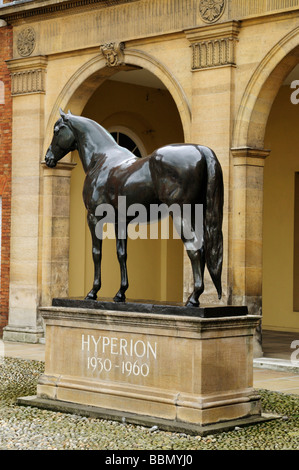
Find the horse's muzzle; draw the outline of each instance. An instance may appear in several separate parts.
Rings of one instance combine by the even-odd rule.
[[[45,161],[47,166],[51,168],[54,168],[56,166],[57,162],[54,157],[54,156],[49,148],[45,157]]]

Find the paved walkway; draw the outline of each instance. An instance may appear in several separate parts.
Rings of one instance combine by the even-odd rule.
[[[299,373],[295,373],[291,371],[282,371],[254,368],[254,384],[253,384],[255,388],[263,389],[280,392],[299,395]]]
[[[256,361],[256,367],[254,367],[254,387],[257,388],[286,393],[299,395],[299,363],[297,368],[292,368],[290,361],[279,359],[274,359],[274,364],[267,365],[268,357],[263,360]],[[12,357],[33,360],[37,360],[44,361],[45,357],[45,344],[34,344],[22,343],[4,342],[4,355],[8,357]],[[278,370],[273,370],[274,365],[276,360]],[[271,366],[272,369],[265,368]]]

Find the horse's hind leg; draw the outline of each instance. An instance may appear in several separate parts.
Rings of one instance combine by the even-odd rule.
[[[194,289],[192,293],[189,297],[187,303],[186,301],[186,306],[199,307],[199,296],[203,293],[204,289],[204,272],[205,260],[204,249],[203,249],[191,250],[186,250],[188,255],[191,262],[193,274],[194,285]]]
[[[127,227],[122,230],[120,234],[118,231],[118,225],[115,225],[116,241],[117,255],[120,267],[121,277],[121,283],[120,288],[114,298],[114,302],[125,302],[126,298],[125,293],[127,291],[128,287],[127,263]]]
[[[178,218],[173,220],[176,227],[179,232],[192,266],[193,278],[194,283],[193,290],[186,303],[186,306],[197,307],[199,306],[199,297],[204,291],[204,280],[205,258],[204,246],[202,244],[199,237],[199,233],[194,228],[194,222],[189,220],[186,218]]]
[[[92,214],[88,213],[87,220],[91,235],[92,239],[92,252],[94,267],[94,279],[93,286],[89,293],[87,294],[86,299],[90,299],[94,300],[97,298],[97,294],[101,287],[101,270],[102,248],[102,236],[97,236],[96,231],[96,227],[97,221],[96,217]]]

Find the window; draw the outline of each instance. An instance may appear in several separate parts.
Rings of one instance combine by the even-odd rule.
[[[145,157],[146,153],[145,149],[141,141],[133,132],[126,128],[122,127],[112,127],[109,131],[117,143],[121,146],[131,151],[135,155],[140,158]]]

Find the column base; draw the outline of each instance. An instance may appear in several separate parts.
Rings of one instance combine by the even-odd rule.
[[[3,330],[3,341],[15,342],[34,343],[39,343],[40,339],[44,337],[44,331],[42,327],[25,327],[11,326],[7,325]]]

